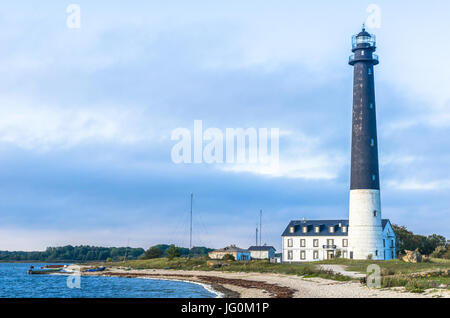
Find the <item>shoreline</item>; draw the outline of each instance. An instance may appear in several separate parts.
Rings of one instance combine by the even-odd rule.
[[[439,297],[450,298],[450,290],[428,290],[424,293],[408,293],[401,288],[390,288],[372,289],[356,281],[337,281],[315,277],[310,279],[299,276],[269,273],[243,272],[202,271],[192,270],[137,269],[131,270],[118,267],[112,267],[103,272],[82,273],[83,276],[114,276],[118,277],[184,281],[210,287],[216,295],[220,294],[225,298],[428,298]]]

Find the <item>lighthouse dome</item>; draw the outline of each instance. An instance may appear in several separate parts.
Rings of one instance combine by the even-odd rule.
[[[359,48],[371,48],[369,47],[375,48],[376,44],[376,37],[366,31],[364,26],[363,25],[362,31],[352,37],[352,48],[353,50]]]

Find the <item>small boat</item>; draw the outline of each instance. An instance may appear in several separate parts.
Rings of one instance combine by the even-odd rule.
[[[65,265],[46,265],[40,268],[45,269],[49,268],[47,269],[59,268],[63,268],[67,266]]]
[[[84,272],[96,272],[103,271],[107,268],[104,266],[100,267],[94,268],[84,270]]]
[[[47,274],[59,272],[61,271],[61,268],[47,268],[49,269],[44,269],[38,270],[30,269],[26,272],[29,274]]]

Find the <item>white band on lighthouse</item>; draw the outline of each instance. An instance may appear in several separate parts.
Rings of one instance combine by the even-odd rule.
[[[380,191],[373,189],[356,189],[350,191],[349,218],[349,227],[348,231],[349,249],[354,259],[367,259],[371,257],[373,259],[383,259],[383,250],[381,214]]]

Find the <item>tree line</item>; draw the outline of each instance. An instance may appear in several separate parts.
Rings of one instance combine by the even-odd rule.
[[[167,257],[171,259],[175,257],[193,257],[206,256],[209,252],[215,250],[210,248],[204,247],[194,247],[190,249],[181,247],[176,247],[175,245],[159,244],[149,248],[139,259],[150,259],[163,257]]]
[[[165,244],[160,244],[151,247],[146,251],[142,248],[120,247],[105,247],[87,246],[83,245],[79,246],[74,246],[70,245],[59,247],[49,247],[44,251],[0,251],[0,261],[34,261],[49,262],[72,261],[82,262],[91,261],[119,261],[124,260],[125,256],[127,260],[145,259],[163,257],[194,257],[207,255],[213,249],[205,247],[194,247],[191,249]]]
[[[400,226],[393,224],[393,228],[396,235],[397,243],[397,249],[400,254],[403,254],[405,250],[418,250],[421,254],[430,255],[434,257],[450,259],[450,244],[443,235],[434,234],[427,236],[415,234],[407,229],[406,226]]]
[[[44,251],[33,251],[29,252],[23,251],[0,251],[0,261],[43,261],[47,262],[64,261],[77,261],[81,262],[90,261],[105,261],[110,260],[114,261],[123,260],[126,254],[126,258],[131,260],[136,259],[145,253],[145,250],[141,248],[121,247],[112,247],[80,246],[76,246],[66,245],[68,246],[56,247],[49,247]]]

